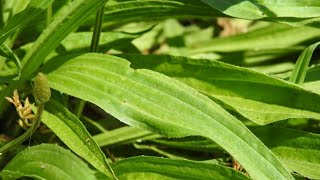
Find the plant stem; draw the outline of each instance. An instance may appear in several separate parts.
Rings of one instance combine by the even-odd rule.
[[[47,14],[46,23],[46,27],[48,27],[51,22],[52,18],[52,4],[50,4],[47,9]]]
[[[3,2],[4,1],[0,0],[0,29],[3,29],[4,25],[5,25],[3,17]]]
[[[104,12],[104,4],[97,12],[96,16],[96,20],[94,29],[92,39],[90,48],[90,52],[98,52],[99,43],[100,35],[102,27]],[[76,107],[75,113],[78,118],[80,118],[82,114],[86,102],[84,100],[80,100],[77,106]]]
[[[98,50],[100,35],[102,27],[104,12],[104,6],[102,6],[97,12],[96,16],[96,20],[94,30],[92,39],[91,43],[90,52],[97,52]]]
[[[42,113],[44,109],[44,104],[39,104],[36,115],[34,119],[34,121],[32,125],[27,131],[20,136],[14,140],[6,144],[0,148],[0,156],[5,153],[9,150],[24,142],[26,140],[32,136],[32,135],[36,130],[40,124],[41,120]]]

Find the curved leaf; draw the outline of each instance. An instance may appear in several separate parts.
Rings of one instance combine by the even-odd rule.
[[[47,63],[45,71],[52,71],[47,75],[53,89],[84,99],[97,105],[113,116],[130,125],[149,129],[160,134],[172,137],[178,137],[192,135],[199,135],[207,137],[215,141],[239,161],[246,169],[253,178],[258,179],[264,178],[279,179],[293,179],[284,167],[262,143],[239,121],[228,113],[222,108],[208,98],[180,82],[172,79],[161,74],[147,70],[134,70],[129,67],[129,62],[117,57],[100,54],[91,53],[75,57],[66,57],[53,60],[52,63]]]
[[[299,84],[303,83],[306,75],[310,60],[311,60],[313,52],[320,43],[320,42],[313,44],[306,48],[301,54],[298,59],[294,69],[292,73],[289,81],[293,82],[294,83]]]
[[[112,178],[112,174],[108,170],[112,171],[109,165],[106,160],[105,156],[99,147],[93,139],[79,119],[71,113],[63,106],[57,102],[51,99],[46,105],[46,111],[43,112],[42,122],[48,126],[70,149],[90,163],[94,167]]]
[[[151,69],[175,78],[193,87],[203,93],[221,102],[245,117],[259,124],[268,124],[273,122],[290,118],[311,118],[320,119],[320,106],[318,102],[320,101],[320,96],[293,84],[253,71],[243,68],[226,64],[220,62],[203,59],[192,59],[188,58],[162,55],[163,56],[147,55],[149,56],[137,55],[120,55],[131,61],[133,67]]]
[[[150,157],[135,157],[122,160],[116,163],[112,166],[115,170],[115,172],[120,179],[152,179],[156,180],[171,179],[189,179],[191,180],[198,179],[250,179],[239,172],[238,172],[233,169],[213,164],[208,164],[199,162],[184,160],[175,160],[162,158]]]
[[[200,0],[208,4],[213,8],[218,10],[228,15],[239,18],[251,19],[272,18],[286,17],[307,18],[320,17],[320,2],[317,0],[303,0],[305,1],[297,0],[280,0],[282,1],[274,0],[264,0],[260,1],[254,0],[227,0],[229,1],[223,0]]]
[[[3,179],[17,179],[21,177],[32,177],[38,179],[56,180],[58,179],[79,180],[77,179],[93,180],[95,179],[94,172],[79,158],[71,152],[56,145],[48,144],[43,144],[31,147],[30,147],[22,151],[11,160],[7,165],[1,172],[0,174]]]

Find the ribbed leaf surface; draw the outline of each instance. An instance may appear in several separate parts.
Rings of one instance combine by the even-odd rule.
[[[274,156],[242,123],[228,113],[218,105],[208,98],[180,82],[155,72],[147,70],[135,70],[130,68],[128,62],[120,58],[101,54],[95,54],[91,53],[75,57],[71,56],[53,60],[52,63],[48,63],[45,71],[50,74],[47,75],[53,89],[78,97],[91,102],[99,106],[107,112],[122,121],[130,125],[149,129],[152,131],[171,137],[178,137],[190,135],[199,135],[207,137],[215,141],[239,161],[246,169],[253,178],[258,179],[264,178],[279,179],[291,179],[291,176],[284,167]]]
[[[11,160],[4,169],[0,173],[1,177],[8,180],[13,179],[17,179],[21,177],[31,177],[37,179],[56,180],[61,179],[76,180],[80,179],[89,180],[94,180],[95,178],[94,173],[80,158],[73,154],[71,152],[56,145],[48,144],[41,144],[43,145],[34,146],[26,149],[22,151]]]
[[[119,179],[143,179],[164,180],[185,179],[193,180],[196,179],[249,179],[249,178],[238,172],[230,168],[225,167],[217,165],[203,163],[191,161],[183,160],[176,160],[160,158],[152,157],[133,157],[135,158],[130,158],[117,162],[113,166]]]
[[[220,62],[203,59],[191,59],[182,57],[168,56],[159,56],[151,55],[147,56],[137,55],[121,55],[132,62],[132,67],[151,69],[175,78],[195,88],[211,97],[220,101],[247,118],[259,124],[268,124],[273,122],[290,118],[311,118],[320,119],[320,107],[318,103],[320,100],[320,96],[314,93],[310,92],[290,83],[253,71],[243,68],[226,64]]]

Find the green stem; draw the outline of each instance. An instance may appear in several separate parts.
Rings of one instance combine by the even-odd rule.
[[[0,155],[4,154],[5,153],[11,149],[22,143],[26,140],[32,136],[32,135],[36,130],[40,124],[41,120],[42,113],[44,109],[44,104],[40,104],[38,107],[37,111],[36,116],[32,125],[27,131],[20,136],[14,140],[6,144],[0,148]]]
[[[46,23],[46,27],[48,27],[51,22],[52,18],[52,4],[50,4],[47,9],[47,16]]]
[[[99,43],[102,26],[104,13],[104,6],[102,6],[97,12],[96,16],[96,20],[94,29],[92,39],[90,48],[90,52],[98,52]],[[78,118],[81,117],[84,107],[86,102],[84,100],[80,100],[78,105],[76,107],[75,113]]]
[[[0,0],[0,29],[3,29],[4,25],[5,25],[3,17],[3,0]]]
[[[96,20],[94,30],[92,39],[91,43],[90,52],[97,52],[98,50],[100,36],[102,27],[104,12],[104,6],[102,6],[97,12],[96,16]]]
[[[84,100],[80,100],[76,107],[75,115],[79,118],[81,117],[85,104],[85,101]]]

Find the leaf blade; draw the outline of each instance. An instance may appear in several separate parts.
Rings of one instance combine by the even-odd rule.
[[[120,178],[127,179],[140,179],[144,178],[149,179],[224,179],[228,178],[237,179],[250,179],[240,173],[235,171],[232,169],[217,165],[184,160],[176,160],[160,158],[152,157],[133,157],[118,162],[113,165],[113,167]]]
[[[0,175],[4,178],[15,179],[26,176],[35,178],[52,180],[57,179],[82,179],[95,180],[94,172],[80,159],[69,151],[66,150],[56,145],[48,144],[43,144],[31,147],[30,147],[22,151],[11,160],[7,165],[1,172]],[[72,168],[77,169],[77,171],[73,171]]]
[[[242,164],[253,178],[280,178],[287,179],[293,178],[282,165],[272,154],[243,124],[228,113],[218,105],[193,89],[179,82],[158,73],[146,70],[134,70],[129,67],[129,62],[122,59],[106,55],[89,53],[70,59],[66,62],[68,57],[59,60],[63,60],[63,65],[53,70],[49,62],[46,71],[54,70],[49,73],[48,78],[53,88],[62,92],[84,99],[97,105],[118,119],[130,125],[148,129],[161,134],[172,137],[178,137],[190,135],[199,135],[211,138],[224,148]],[[266,165],[262,169],[257,169],[259,163]],[[256,158],[254,159],[248,157],[247,154]],[[53,62],[57,64],[58,59]],[[202,119],[197,121],[194,119]]]
[[[112,171],[108,163],[107,163],[105,155],[103,153],[79,119],[68,111],[67,109],[57,102],[51,99],[46,105],[47,110],[43,112],[42,122],[48,126],[69,148],[92,165],[94,167],[108,176],[112,177],[112,174],[108,170]]]

